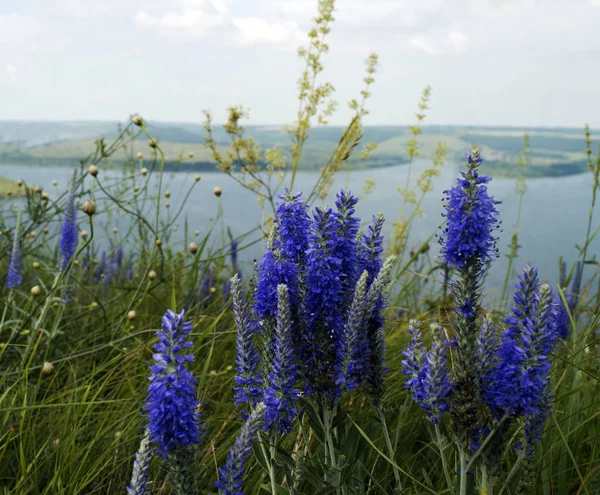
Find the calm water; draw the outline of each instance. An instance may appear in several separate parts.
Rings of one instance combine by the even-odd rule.
[[[538,266],[542,277],[556,284],[558,277],[558,259],[561,255],[570,263],[578,253],[575,244],[581,245],[584,241],[590,204],[592,179],[590,173],[576,176],[528,180],[524,199],[519,241],[522,246],[516,264],[517,268],[527,263]],[[204,231],[217,213],[217,201],[211,191],[216,184],[224,189],[221,199],[224,222],[238,236],[260,225],[262,212],[253,195],[222,173],[202,173],[202,179],[193,192],[177,222],[179,228],[172,241],[182,240],[185,216],[190,230]],[[402,198],[396,187],[404,185],[408,168],[404,165],[390,168],[351,172],[349,180],[346,173],[341,172],[332,191],[348,186],[350,190],[362,195],[364,182],[368,178],[376,180],[375,190],[359,203],[357,211],[361,218],[368,219],[380,210],[385,215],[389,230],[399,214]],[[518,199],[514,179],[494,179],[489,185],[490,194],[502,202],[499,206],[502,222],[499,246],[502,256],[495,264],[490,274],[489,287],[501,287],[506,267],[506,254],[515,223]],[[442,192],[455,183],[458,167],[454,164],[445,164],[439,177],[434,178],[433,191],[428,194],[423,205],[425,216],[416,220],[411,233],[411,245],[417,245],[435,232],[443,220],[441,200]],[[72,169],[57,167],[31,167],[0,165],[0,175],[14,180],[23,179],[30,185],[38,185],[52,193],[65,191]],[[171,192],[169,213],[174,215],[196,174],[175,173],[166,175],[164,189]],[[309,192],[319,175],[313,173],[298,173],[294,189]],[[261,245],[254,245],[240,254],[241,259],[250,260],[260,253]],[[413,168],[412,177],[417,178],[425,167],[430,166],[430,161],[417,161]],[[588,249],[589,259],[600,250],[600,239],[596,239]],[[108,229],[119,224],[119,215],[103,218]],[[118,173],[104,173],[100,176],[104,182],[118,180]],[[432,241],[432,250],[437,251],[437,243]],[[52,185],[53,179],[58,181],[57,187]]]

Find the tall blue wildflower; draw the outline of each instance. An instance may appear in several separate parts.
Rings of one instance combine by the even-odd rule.
[[[19,232],[19,226],[17,225],[14,232],[14,237],[6,283],[6,288],[11,289],[18,287],[22,283],[21,262],[21,254]]]
[[[360,352],[363,357],[361,364],[363,376],[369,386],[371,399],[377,404],[381,399],[383,394],[383,381],[385,370],[385,341],[382,329],[384,324],[383,310],[385,303],[383,295],[377,298],[373,312],[366,325],[366,331],[365,338],[357,345],[361,348]],[[384,216],[380,213],[372,218],[367,233],[363,234],[358,250],[359,270],[366,270],[368,274],[367,283],[372,283],[382,267],[381,255],[383,251],[383,239],[382,230],[384,222]]]
[[[481,281],[486,268],[486,264],[497,256],[495,229],[499,226],[497,206],[498,202],[488,195],[487,184],[492,178],[479,175],[478,169],[482,162],[478,150],[474,149],[467,157],[467,171],[461,171],[461,175],[456,186],[445,192],[445,210],[446,223],[440,236],[441,254],[447,266],[457,268],[457,277],[450,284],[454,297],[455,312],[453,322],[456,335],[455,355],[453,371],[454,377],[453,393],[450,400],[452,405],[451,413],[453,426],[465,449],[478,423],[478,390],[476,372],[477,335],[479,328],[477,317],[481,296]]]
[[[447,361],[447,344],[441,327],[436,324],[431,324],[431,330],[433,338],[431,350],[427,352],[423,363],[422,382],[422,399],[421,404],[430,420],[435,424],[439,422],[442,413],[450,408],[449,404],[447,400],[451,390],[451,386]]]
[[[426,356],[426,351],[422,339],[421,322],[414,320],[409,321],[408,331],[411,338],[406,350],[402,352],[406,359],[402,361],[403,373],[409,377],[405,382],[405,387],[410,391],[414,401],[420,404],[424,397],[423,383],[424,375],[424,364]]]
[[[281,253],[289,260],[298,263],[302,263],[306,252],[308,248],[309,239],[307,235],[310,229],[310,219],[307,213],[308,205],[303,201],[301,193],[291,193],[287,188],[284,194],[279,195],[280,201],[276,208],[277,220],[281,242]]]
[[[176,447],[187,447],[199,443],[198,404],[194,389],[197,382],[185,364],[194,360],[192,354],[184,353],[194,346],[187,338],[193,327],[189,322],[184,322],[184,312],[177,314],[169,309],[162,319],[162,329],[157,332],[159,342],[153,346],[155,352],[152,356],[156,363],[150,367],[152,371],[145,409],[148,414],[148,428],[152,442],[157,443],[157,453],[164,458]]]
[[[298,299],[296,295],[298,283],[297,265],[288,259],[280,249],[274,248],[266,251],[263,255],[258,266],[258,277],[255,295],[255,305],[254,309],[255,313],[259,318],[274,317],[277,311],[277,288],[279,284],[284,284],[288,287],[290,298],[290,302],[294,307]]]
[[[381,255],[383,251],[383,239],[382,230],[384,222],[383,214],[379,213],[373,217],[372,221],[368,228],[368,232],[362,235],[361,241],[358,247],[358,263],[360,272],[367,270],[368,274],[368,285],[372,282],[381,268],[382,264]]]
[[[296,403],[299,397],[299,390],[295,389],[297,378],[297,368],[292,343],[292,317],[288,292],[288,288],[281,283],[278,287],[278,299],[277,322],[275,334],[273,366],[269,376],[268,384],[264,393],[264,403],[266,407],[265,416],[266,421],[265,428],[276,428],[279,433],[286,433],[291,430],[292,422],[296,415]]]
[[[346,295],[346,305],[349,305],[352,297],[355,285],[360,274],[358,271],[357,236],[360,223],[360,219],[354,216],[355,211],[355,207],[358,201],[358,197],[354,196],[349,192],[342,190],[336,196],[336,210],[338,236],[336,252],[341,262],[344,269],[342,273],[342,289]]]
[[[258,325],[251,312],[245,296],[241,280],[236,274],[231,280],[231,287],[233,303],[233,310],[237,327],[237,335],[236,346],[237,350],[236,367],[237,374],[235,377],[234,398],[236,406],[248,406],[252,407],[257,403],[262,392],[262,382],[261,375],[257,368],[259,360],[258,350],[254,341],[258,330]],[[243,416],[247,417],[247,411],[243,409]]]
[[[367,391],[372,403],[378,407],[385,391],[385,374],[387,370],[385,363],[385,338],[383,330],[383,322],[378,323],[385,303],[384,294],[389,283],[390,274],[395,258],[390,256],[386,261],[371,284],[367,284],[369,275],[366,269],[356,284],[354,296],[347,314],[342,343],[340,348],[345,353],[339,357],[339,361],[342,365],[343,374],[338,374],[338,381],[347,391],[361,385],[367,385]]]
[[[537,286],[537,273],[530,269],[523,272],[515,299],[514,316],[506,320],[510,327],[503,332],[501,345],[499,351],[499,361],[494,372],[493,385],[488,393],[493,407],[499,413],[529,418],[540,417],[546,408],[550,367],[549,356],[556,342],[557,334],[553,311],[554,297],[551,289],[546,283],[538,288],[532,296],[531,291]],[[530,304],[530,307],[522,307],[523,302]]]
[[[75,200],[76,193],[75,188],[75,181],[72,179],[67,196],[59,246],[59,269],[64,271],[75,254],[78,242],[77,235],[77,224]]]
[[[362,370],[365,358],[360,354],[366,350],[362,344],[366,341],[366,335],[363,334],[363,329],[367,315],[367,284],[368,274],[366,269],[358,281],[350,307],[344,328],[343,337],[341,344],[338,349],[338,367],[336,371],[336,385],[347,390],[351,390],[359,386],[362,376]]]
[[[306,331],[303,339],[305,344],[303,357],[307,374],[307,391],[317,391],[322,392],[334,399],[338,398],[339,388],[335,386],[334,375],[336,369],[337,351],[340,342],[344,324],[342,283],[344,267],[337,251],[340,242],[337,218],[331,208],[323,209],[315,208],[309,248],[307,252],[306,295]]]
[[[490,176],[480,176],[477,169],[483,161],[477,150],[473,150],[471,154],[466,154],[468,165],[467,171],[460,171],[462,178],[458,179],[458,185],[445,192],[446,214],[447,224],[440,238],[442,246],[441,252],[445,261],[452,267],[461,268],[475,260],[481,263],[486,263],[493,260],[497,256],[496,239],[493,232],[498,225],[496,205],[500,203],[488,195],[486,184],[492,180]]]
[[[142,439],[134,461],[132,476],[129,486],[127,488],[128,495],[146,495],[148,473],[152,459],[152,451],[149,431],[145,430],[144,434]]]
[[[235,272],[236,270],[237,272],[238,249],[239,244],[237,240],[232,240],[231,243],[231,249],[230,254],[232,266]]]
[[[434,424],[438,423],[443,412],[449,409],[448,397],[451,390],[451,385],[447,360],[447,347],[442,328],[436,324],[431,324],[432,339],[432,347],[429,351],[424,348],[420,323],[412,319],[409,323],[409,333],[411,337],[407,350],[402,353],[407,358],[402,361],[403,373],[409,377],[404,386],[409,389],[414,401],[420,405],[425,410],[428,417]]]
[[[245,495],[241,489],[244,483],[245,465],[252,453],[252,442],[257,436],[263,422],[265,407],[263,403],[259,403],[252,411],[247,419],[235,441],[234,446],[231,448],[226,460],[225,465],[219,468],[220,479],[214,484],[218,489],[220,495]]]

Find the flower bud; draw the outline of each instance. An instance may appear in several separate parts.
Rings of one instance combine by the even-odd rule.
[[[38,269],[42,266],[41,265],[39,262],[35,261],[32,265],[34,269]]]
[[[170,191],[166,191],[164,194],[166,199],[170,198],[171,195]]]
[[[86,230],[82,230],[80,234],[82,238],[82,239],[86,239],[88,236],[88,231]]]
[[[197,182],[200,181],[201,177],[198,173],[195,177],[195,181]]]
[[[47,201],[49,200],[49,196],[47,192],[42,192],[41,197],[41,198],[43,201]]]
[[[213,189],[213,192],[216,197],[220,197],[222,195],[222,191],[221,187],[217,186],[216,185]]]
[[[147,277],[149,278],[147,279],[153,280],[157,277],[157,273],[153,270],[152,270],[150,272],[149,270]]]
[[[53,372],[54,367],[52,363],[47,361],[43,363],[43,365],[41,370],[44,375],[48,375]]]
[[[190,242],[188,246],[190,253],[195,254],[197,253],[198,249],[198,245],[194,242]]]
[[[52,185],[55,186],[56,186],[58,182],[56,180],[52,180]]]
[[[142,152],[138,152],[136,155],[137,159],[141,160],[142,158],[143,160],[143,154]]]
[[[156,239],[155,243],[156,245],[156,246],[160,247],[162,244],[162,240],[160,239]]]
[[[155,149],[158,145],[157,141],[155,139],[151,138],[148,140],[148,144],[151,148]]]
[[[38,285],[31,287],[30,291],[33,296],[36,296],[40,294],[41,292],[41,287]]]
[[[83,203],[82,208],[83,212],[90,216],[94,215],[96,211],[97,207],[96,203],[92,200],[87,199]]]
[[[141,170],[141,174],[144,176],[146,176],[148,173],[148,169],[146,168],[142,168]]]
[[[98,175],[99,171],[98,167],[95,165],[93,164],[89,166],[88,171],[91,176],[95,177]]]
[[[143,121],[142,117],[138,115],[134,115],[132,118],[132,123],[137,126],[140,127],[143,125]]]
[[[22,180],[20,178],[17,182],[18,187],[23,187],[23,183],[24,184]]]
[[[127,314],[127,318],[130,320],[134,320],[135,319],[137,315],[135,310],[130,310]]]

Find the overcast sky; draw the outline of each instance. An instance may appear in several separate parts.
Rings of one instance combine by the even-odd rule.
[[[223,121],[227,105],[242,104],[250,109],[252,124],[280,124],[293,122],[297,108],[296,85],[302,66],[295,53],[316,14],[317,0],[27,0],[0,0],[0,120],[122,120],[135,111],[153,120],[201,122],[203,108],[211,109],[217,121]],[[338,0],[323,79],[335,85],[339,109],[331,123],[342,124],[349,118],[346,102],[360,93],[364,71],[364,60],[372,50],[380,56],[380,67],[373,89],[368,124],[411,124],[421,90],[429,83],[433,88],[429,124],[456,124],[535,126],[600,126],[600,0]]]

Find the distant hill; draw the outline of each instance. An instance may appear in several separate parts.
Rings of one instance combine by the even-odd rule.
[[[526,173],[531,176],[551,176],[575,174],[587,170],[584,138],[582,129],[562,128],[532,128],[441,126],[426,126],[419,137],[420,157],[430,159],[439,142],[447,144],[448,160],[462,160],[463,153],[475,145],[481,148],[487,169],[493,168],[495,175],[511,176],[518,174],[518,157],[522,149],[524,132],[529,133],[531,146],[531,164]],[[73,166],[95,149],[94,140],[102,136],[109,142],[117,136],[120,129],[115,122],[54,122],[0,121],[0,164],[57,165]],[[196,170],[212,170],[214,165],[209,153],[203,146],[205,132],[200,124],[150,122],[148,126],[150,134],[159,141],[166,158],[168,168],[182,168]],[[409,126],[366,126],[362,143],[377,142],[377,151],[367,160],[352,159],[349,164],[356,168],[382,167],[404,163],[408,160],[406,146],[411,137]],[[316,170],[322,167],[339,141],[343,127],[329,126],[312,129],[301,159],[301,169]],[[289,159],[290,136],[284,133],[281,126],[245,126],[247,136],[253,136],[261,148],[280,147]],[[215,138],[224,151],[231,141],[221,126],[216,126]],[[145,136],[139,136],[133,150],[149,155]],[[122,150],[112,158],[119,161],[128,158]]]

